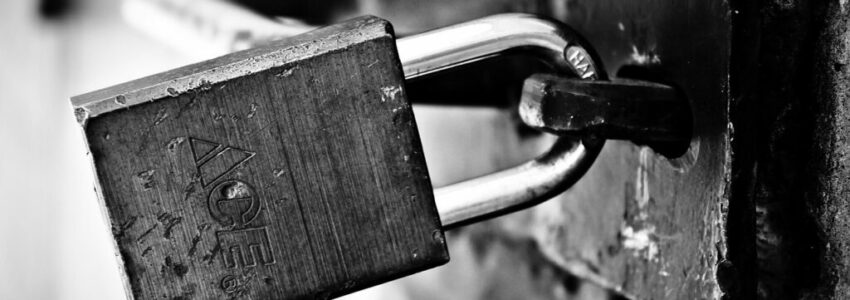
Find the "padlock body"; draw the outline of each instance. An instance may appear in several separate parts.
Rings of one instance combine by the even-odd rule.
[[[129,291],[137,299],[295,299],[337,296],[445,263],[448,256],[412,111],[407,100],[392,29],[388,22],[372,17],[363,17],[264,47],[248,50],[73,98],[85,132],[96,171],[98,190],[117,244]]]

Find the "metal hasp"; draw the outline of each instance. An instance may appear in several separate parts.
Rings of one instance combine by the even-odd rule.
[[[606,79],[606,75],[595,55],[583,38],[561,23],[526,14],[502,14],[455,25],[397,40],[399,55],[407,80],[509,52],[520,51],[536,56],[550,65],[560,74],[588,80]],[[561,137],[548,152],[525,164],[482,177],[436,189],[434,193],[437,207],[443,226],[448,228],[485,217],[500,215],[538,204],[564,191],[577,181],[588,169],[602,148],[604,141]]]
[[[705,0],[663,1],[600,1],[579,0],[568,2],[561,11],[541,12],[557,17],[582,33],[596,49],[609,74],[667,84],[684,93],[693,112],[693,132],[688,148],[682,156],[672,158],[653,149],[627,141],[609,140],[591,168],[578,183],[554,200],[526,215],[497,220],[490,228],[507,228],[501,234],[506,237],[515,232],[532,232],[533,242],[550,262],[593,284],[581,285],[576,292],[592,286],[602,286],[628,299],[720,299],[730,288],[756,276],[728,277],[728,273],[746,269],[745,265],[729,264],[742,254],[732,251],[736,245],[753,248],[753,240],[742,240],[734,235],[735,226],[751,226],[737,222],[736,215],[743,203],[730,200],[734,189],[762,192],[760,186],[751,184],[729,185],[738,177],[751,175],[755,168],[738,168],[733,158],[741,152],[731,151],[730,145],[747,139],[731,138],[747,127],[729,125],[729,113],[734,114],[736,106],[729,104],[735,89],[730,92],[730,69],[735,63],[730,31],[735,26],[729,21],[737,16],[729,1]],[[761,120],[762,106],[754,105],[754,114],[740,114],[741,119]],[[739,54],[739,59],[751,65],[771,65]],[[776,111],[783,112],[784,106],[776,105]],[[792,72],[780,67],[777,72]],[[785,49],[784,44],[776,43],[778,48]]]
[[[692,120],[690,109],[684,97],[671,86],[643,81],[621,79],[613,81],[586,81],[541,74],[536,74],[525,81],[520,107],[520,116],[525,123],[535,128],[560,135],[591,136],[607,139],[629,140],[641,144],[656,142],[672,142],[688,144],[691,138]]]

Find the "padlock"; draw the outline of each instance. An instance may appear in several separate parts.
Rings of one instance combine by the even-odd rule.
[[[560,138],[548,153],[517,167],[433,191],[403,81],[509,52],[533,55],[549,63],[555,72],[584,79],[605,79],[605,74],[583,40],[559,23],[527,15],[510,14],[490,17],[396,40],[389,22],[373,17],[363,17],[280,41],[71,98],[87,141],[96,175],[96,190],[113,235],[128,295],[136,299],[217,299],[222,298],[277,299],[330,298],[441,265],[449,260],[442,229],[533,205],[565,190],[585,172],[601,148],[601,141]]]

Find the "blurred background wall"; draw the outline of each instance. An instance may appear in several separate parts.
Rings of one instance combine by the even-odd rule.
[[[0,188],[5,194],[0,201],[0,299],[120,299],[124,296],[110,242],[111,237],[101,215],[93,190],[92,171],[84,155],[86,150],[68,100],[71,95],[103,87],[188,63],[186,57],[141,35],[124,24],[118,11],[119,1],[73,1],[69,7],[56,0],[49,8],[39,1],[11,0],[0,5],[0,118]]]

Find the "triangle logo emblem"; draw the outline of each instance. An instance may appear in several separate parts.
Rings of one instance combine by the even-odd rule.
[[[192,153],[196,164],[208,158],[213,155],[215,151],[222,147],[221,144],[201,139],[190,137],[189,140]]]
[[[224,145],[206,140],[194,138],[190,138],[190,144],[195,162],[196,169],[200,177],[201,184],[205,187],[214,182],[229,174],[241,166],[254,157],[257,153],[236,147]]]

